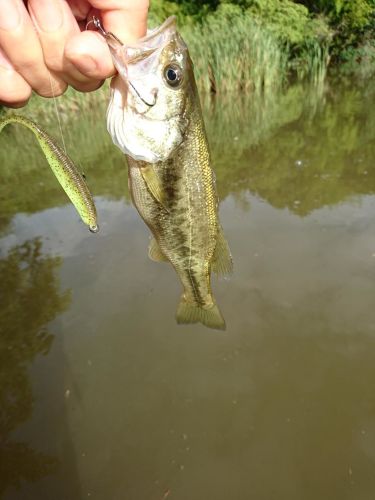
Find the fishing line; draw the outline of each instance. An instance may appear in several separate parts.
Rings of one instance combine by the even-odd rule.
[[[49,80],[54,103],[57,119],[60,131],[61,138],[64,152],[67,154],[65,142],[59,113],[57,103],[57,101],[53,87],[50,71],[48,69]]]

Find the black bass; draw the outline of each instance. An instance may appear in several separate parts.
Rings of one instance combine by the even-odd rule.
[[[99,229],[97,222],[97,215],[95,205],[93,199],[84,179],[69,156],[59,147],[53,138],[33,121],[21,115],[8,115],[0,120],[0,133],[6,125],[13,123],[20,124],[31,130],[34,134],[54,174],[62,187],[72,202],[84,223],[89,227],[90,231],[96,233]]]
[[[200,322],[211,328],[225,329],[225,322],[213,297],[210,284],[211,272],[228,273],[232,270],[232,259],[218,219],[218,201],[208,146],[192,64],[186,45],[177,31],[173,16],[157,29],[151,32],[132,47],[124,46],[113,34],[102,31],[109,46],[118,74],[113,80],[111,98],[107,116],[107,127],[114,142],[126,155],[129,168],[129,185],[134,204],[154,236],[150,244],[149,255],[154,261],[169,261],[175,269],[183,285],[184,291],[176,315],[178,323],[193,323]]]

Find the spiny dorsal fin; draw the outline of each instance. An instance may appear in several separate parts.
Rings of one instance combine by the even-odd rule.
[[[228,243],[225,238],[221,226],[218,231],[216,246],[214,252],[211,263],[211,267],[212,271],[218,275],[230,275],[233,271],[233,262]]]

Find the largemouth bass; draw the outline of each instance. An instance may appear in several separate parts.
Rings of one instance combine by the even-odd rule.
[[[232,259],[218,219],[218,201],[208,146],[192,64],[187,47],[177,30],[173,16],[133,46],[124,46],[117,37],[102,30],[110,49],[118,74],[112,81],[111,99],[107,116],[107,126],[114,142],[126,155],[129,168],[129,186],[133,201],[138,211],[153,234],[149,250],[150,257],[156,261],[169,261],[175,269],[182,283],[184,290],[176,315],[178,323],[193,323],[200,322],[211,328],[225,329],[225,321],[213,297],[210,284],[211,272],[228,273],[232,268]]]
[[[0,122],[0,133],[5,126],[13,123],[21,125],[31,130],[34,134],[52,170],[58,181],[75,207],[83,222],[89,227],[90,231],[95,233],[99,230],[95,205],[91,194],[83,177],[78,170],[74,163],[66,153],[61,149],[53,138],[49,134],[33,121],[21,115],[6,115]]]

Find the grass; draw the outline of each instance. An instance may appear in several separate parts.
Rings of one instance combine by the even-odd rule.
[[[228,16],[215,14],[208,16],[206,22],[202,25],[197,25],[182,31],[189,47],[194,64],[198,87],[205,92],[219,92],[236,91],[261,93],[281,87],[285,80],[287,72],[287,57],[276,37],[256,23],[249,15],[231,13],[233,14]]]
[[[188,44],[195,65],[198,87],[205,92],[224,92],[237,91],[249,93],[266,93],[282,87],[292,77],[300,81],[305,80],[320,84],[325,79],[330,60],[329,50],[333,34],[324,16],[311,16],[306,6],[287,0],[273,0],[250,2],[243,0],[239,2],[222,2],[216,9],[193,16],[186,15],[183,3],[178,9],[176,3],[164,0],[157,0],[152,5],[150,21],[152,26],[158,25],[167,15],[176,14],[181,31]]]
[[[321,40],[327,40],[327,33],[321,28],[314,30],[320,33],[320,41],[311,34],[294,46],[292,42],[297,36],[284,33],[282,37],[274,27],[263,22],[249,11],[244,11],[232,5],[224,5],[216,11],[206,16],[201,23],[194,22],[189,18],[180,18],[180,30],[188,46],[195,68],[195,74],[199,90],[203,93],[225,93],[234,91],[244,93],[266,94],[282,88],[288,82],[290,75],[295,74],[298,80],[307,80],[319,84],[325,79],[329,62],[328,45]],[[68,115],[73,115],[83,109],[96,108],[108,99],[108,84],[102,89],[88,96],[83,96],[72,90],[57,100],[59,111],[63,121]],[[35,120],[42,118],[47,123],[55,120],[54,103],[50,100],[32,99],[28,109]],[[151,14],[151,24],[158,24],[163,20]]]

